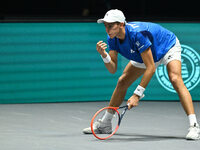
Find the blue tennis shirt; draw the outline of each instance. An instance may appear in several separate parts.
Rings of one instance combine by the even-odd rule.
[[[159,25],[154,23],[146,22],[130,22],[125,24],[125,38],[122,42],[117,38],[116,37],[112,39],[108,36],[108,46],[109,50],[114,50],[118,52],[123,56],[128,59],[131,60],[141,63],[143,63],[143,61],[141,57],[141,53],[150,47],[151,49],[154,60],[154,62],[158,62],[169,50],[171,48],[175,45],[176,41],[176,37],[175,34]]]

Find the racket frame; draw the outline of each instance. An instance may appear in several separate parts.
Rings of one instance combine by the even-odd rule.
[[[117,131],[121,123],[121,121],[125,113],[128,109],[128,105],[124,105],[126,106],[116,107],[105,107],[97,111],[93,117],[91,121],[91,125],[90,123],[92,133],[96,138],[101,140],[105,140],[109,138],[114,135]],[[105,137],[98,137],[95,133],[93,128],[93,124],[96,117],[101,111],[105,110],[106,109],[113,109],[116,113],[117,111],[118,119],[118,123],[114,131],[109,136]],[[121,116],[118,110],[119,109],[123,109],[121,108],[126,108],[122,111]]]

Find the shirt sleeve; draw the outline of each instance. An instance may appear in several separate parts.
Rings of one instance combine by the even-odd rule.
[[[152,44],[148,38],[149,37],[145,36],[140,32],[139,31],[136,35],[135,42],[136,43],[134,43],[136,47],[139,52],[140,53],[144,52],[147,48],[149,48]]]
[[[116,38],[112,39],[108,36],[107,38],[108,48],[109,52],[110,50],[114,50],[117,51],[117,47],[116,44],[115,39]]]

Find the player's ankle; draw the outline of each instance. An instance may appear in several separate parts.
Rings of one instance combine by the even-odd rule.
[[[188,114],[189,124],[191,126],[195,126],[193,125],[199,126],[197,122],[196,115],[194,114],[190,114],[189,116]]]
[[[102,118],[101,121],[105,123],[110,122],[111,122],[112,118],[113,118],[113,114],[112,114],[107,111],[106,112]]]

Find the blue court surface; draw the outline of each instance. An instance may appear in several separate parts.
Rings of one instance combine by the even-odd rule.
[[[108,102],[95,102],[73,103],[52,103],[30,104],[4,104],[0,105],[0,149],[3,150],[76,150],[100,150],[105,149],[109,150],[113,149],[122,150],[128,149],[141,150],[196,150],[200,149],[200,141],[189,141],[184,139],[188,129],[188,119],[181,106],[180,102],[155,102],[141,101],[139,106],[127,112],[123,119],[120,127],[116,134],[109,139],[102,141],[98,140],[92,135],[85,135],[82,133],[82,129],[89,126],[92,117],[97,110],[105,106],[107,106]],[[200,121],[200,102],[194,102],[194,104],[198,121]]]

